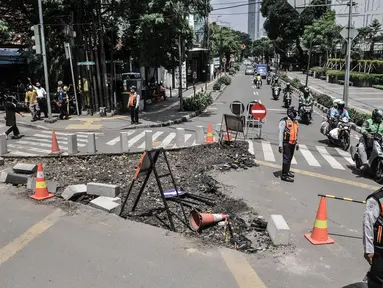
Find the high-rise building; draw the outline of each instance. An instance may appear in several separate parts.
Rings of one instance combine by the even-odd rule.
[[[256,0],[247,0],[249,1],[248,4],[248,33],[251,39],[254,40],[256,39],[256,23],[255,19],[256,13]]]
[[[260,39],[265,35],[263,27],[264,20],[262,16],[260,11],[261,5],[261,1],[257,0],[247,0],[249,1],[248,10],[248,35],[249,33],[251,39],[254,40]]]

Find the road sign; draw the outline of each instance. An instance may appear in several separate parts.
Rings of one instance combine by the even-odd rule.
[[[312,4],[313,0],[287,0],[287,1],[300,15],[305,9],[306,8]]]
[[[254,119],[259,120],[263,120],[266,116],[267,112],[266,108],[263,104],[257,103],[253,105],[251,109],[251,113]]]
[[[95,65],[95,62],[91,61],[87,61],[85,62],[78,62],[78,64],[76,65],[81,66],[86,66]]]
[[[238,116],[243,114],[243,113],[245,109],[244,104],[242,102],[238,101],[233,101],[230,105],[231,112],[236,115]]]
[[[347,32],[348,28],[346,27],[344,27],[341,31],[340,33],[343,38],[347,41],[348,31]],[[358,34],[358,33],[357,29],[356,29],[352,27],[351,26],[350,35],[351,39],[354,39]]]

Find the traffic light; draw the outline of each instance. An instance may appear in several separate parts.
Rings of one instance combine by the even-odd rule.
[[[35,25],[31,27],[31,30],[34,32],[34,36],[32,36],[32,40],[33,40],[35,45],[31,48],[36,51],[36,54],[40,54],[42,53],[41,48],[41,40],[40,31],[40,27],[39,25]]]

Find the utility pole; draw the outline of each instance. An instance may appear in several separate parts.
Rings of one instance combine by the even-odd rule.
[[[179,57],[179,89],[180,107],[180,111],[183,111],[183,103],[182,86],[182,50],[181,35],[179,35],[178,43]]]
[[[351,50],[352,42],[353,38],[351,37],[352,21],[352,7],[356,4],[352,1],[351,1],[347,4],[349,7],[348,15],[347,36],[347,42],[346,63],[346,68],[344,81],[343,100],[345,103],[345,107],[348,107],[348,103],[349,85],[350,74]]]
[[[47,101],[48,115],[48,119],[45,119],[46,122],[52,123],[56,121],[57,120],[52,118],[52,114],[50,96],[49,82],[48,73],[48,68],[46,51],[45,38],[43,19],[42,0],[38,0],[39,18],[40,25],[41,31],[41,40],[42,52],[44,71],[45,84],[47,95]]]
[[[207,0],[205,2],[205,24],[207,29],[206,30],[207,35],[206,36],[206,40],[207,58],[208,58],[207,65],[207,74],[205,85],[205,92],[207,89],[207,84],[211,78],[210,52],[210,37],[209,18],[207,6],[208,4]]]
[[[313,39],[310,40],[310,45],[308,53],[309,53],[308,58],[308,60],[306,72],[306,78],[305,85],[307,88],[308,84],[309,71],[311,59],[312,49],[312,45]]]

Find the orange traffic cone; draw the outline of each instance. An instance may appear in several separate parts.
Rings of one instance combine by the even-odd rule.
[[[60,149],[59,146],[56,135],[54,130],[52,130],[52,146],[50,155],[57,155],[63,153]]]
[[[204,227],[221,221],[226,219],[230,216],[226,214],[214,214],[200,213],[194,210],[190,212],[189,219],[190,228],[195,231],[197,231]]]
[[[208,131],[206,136],[205,143],[213,143],[215,142],[214,138],[211,124],[209,122],[208,127]]]
[[[233,141],[233,139],[231,135],[230,134],[229,130],[226,129],[226,132],[224,132],[224,136],[223,140],[227,142],[229,142]]]
[[[40,163],[38,163],[37,175],[36,180],[36,184],[35,193],[32,195],[30,197],[36,200],[42,200],[50,198],[54,196],[54,194],[50,194],[47,187],[44,176],[42,164]]]
[[[309,233],[304,235],[306,239],[310,241],[313,245],[332,244],[334,243],[334,240],[328,236],[327,216],[326,207],[326,199],[325,197],[321,197],[317,214],[311,234]]]

